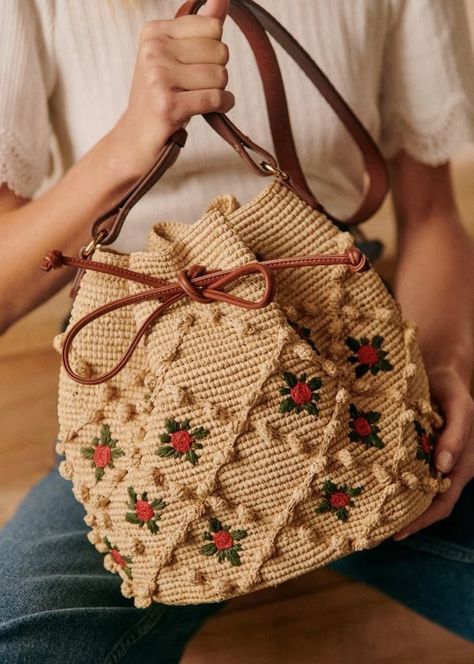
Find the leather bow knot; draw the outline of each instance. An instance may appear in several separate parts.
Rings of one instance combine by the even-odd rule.
[[[324,265],[347,265],[352,272],[363,272],[370,267],[366,258],[356,247],[352,247],[343,254],[326,254],[274,259],[248,263],[232,268],[208,272],[203,265],[195,265],[179,272],[177,283],[169,282],[154,276],[88,259],[76,258],[65,256],[58,250],[49,251],[44,258],[41,268],[46,271],[67,265],[84,270],[92,270],[127,279],[150,287],[137,293],[125,296],[96,308],[74,323],[65,336],[62,351],[62,361],[65,370],[72,379],[79,383],[89,385],[102,383],[112,378],[125,366],[143,335],[151,328],[155,321],[166,309],[186,296],[195,301],[204,304],[219,301],[248,309],[258,309],[267,306],[274,298],[275,286],[272,274],[273,270]],[[145,320],[137,331],[124,355],[115,367],[103,375],[96,377],[86,377],[78,375],[71,367],[69,356],[73,340],[84,327],[94,320],[122,307],[142,302],[156,299],[161,303]],[[263,277],[264,287],[263,295],[256,301],[247,300],[222,290],[228,285],[242,277],[250,274],[259,274]]]

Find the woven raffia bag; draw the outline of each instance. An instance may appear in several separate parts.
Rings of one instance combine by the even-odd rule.
[[[121,592],[143,608],[156,601],[173,604],[212,602],[275,585],[358,550],[374,547],[427,509],[436,493],[446,489],[449,481],[435,471],[432,456],[435,428],[441,422],[432,405],[413,325],[402,320],[399,306],[353,244],[352,234],[342,231],[323,213],[295,169],[295,155],[287,139],[277,162],[240,133],[224,116],[205,117],[261,175],[274,175],[271,183],[252,200],[241,206],[232,195],[218,196],[195,224],[159,223],[151,228],[146,249],[128,255],[106,247],[116,236],[128,210],[174,160],[184,140],[184,129],[174,135],[153,169],[114,208],[93,225],[93,242],[75,260],[52,250],[45,259],[44,269],[68,265],[80,268],[73,291],[75,296],[68,328],[54,340],[64,359],[60,374],[58,452],[65,456],[59,472],[72,481],[74,496],[85,506],[90,541],[104,556],[105,568],[122,576]],[[372,179],[359,219],[378,206],[385,191],[385,174],[377,148],[314,63],[272,18],[252,2],[240,0],[231,4],[231,15],[252,39],[262,23],[294,56],[322,92],[357,139]],[[264,163],[250,162],[245,147],[264,155]],[[201,2],[188,3],[181,12],[197,11]],[[280,116],[280,131],[288,130],[287,116]],[[113,229],[102,226],[112,216]]]

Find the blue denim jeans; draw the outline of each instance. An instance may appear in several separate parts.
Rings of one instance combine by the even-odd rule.
[[[55,468],[30,491],[11,520],[0,532],[0,662],[7,664],[42,664],[46,663],[91,664],[113,663],[140,664],[172,664],[179,661],[187,643],[207,618],[219,612],[227,602],[185,606],[153,605],[146,609],[137,609],[120,594],[118,577],[103,569],[102,555],[87,541],[83,507],[74,499],[69,482],[61,478]],[[333,563],[329,567],[375,587],[439,624],[474,642],[474,538],[473,519],[474,481],[466,487],[450,517],[401,542],[386,541],[374,549],[354,553]]]

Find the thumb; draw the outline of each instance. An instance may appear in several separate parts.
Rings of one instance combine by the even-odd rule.
[[[202,10],[201,15],[217,18],[223,22],[229,10],[230,0],[207,0],[207,1]]]

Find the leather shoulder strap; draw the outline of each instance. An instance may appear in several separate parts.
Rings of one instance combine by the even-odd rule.
[[[369,183],[362,203],[358,209],[345,223],[352,224],[360,223],[374,214],[383,201],[389,189],[388,172],[385,162],[377,146],[367,131],[329,80],[308,54],[286,29],[270,14],[252,0],[231,0],[229,14],[245,35],[252,49],[262,78],[270,125],[277,159],[240,131],[225,114],[210,113],[203,116],[216,132],[233,147],[249,167],[259,176],[268,176],[281,170],[289,174],[289,181],[285,183],[313,207],[326,213],[329,218],[338,221],[322,207],[308,186],[299,161],[292,133],[284,87],[278,62],[267,33],[273,36],[302,69],[333,109],[352,137],[362,154]],[[186,140],[185,127],[172,134],[153,167],[124,194],[119,202],[101,216],[92,224],[91,231],[93,240],[100,238],[100,244],[110,244],[117,238],[127,215],[132,208],[175,161]],[[197,13],[206,0],[188,0],[179,9],[176,16]],[[113,225],[107,230],[100,227],[113,216]],[[249,151],[257,154],[264,159],[256,161],[250,156]]]

